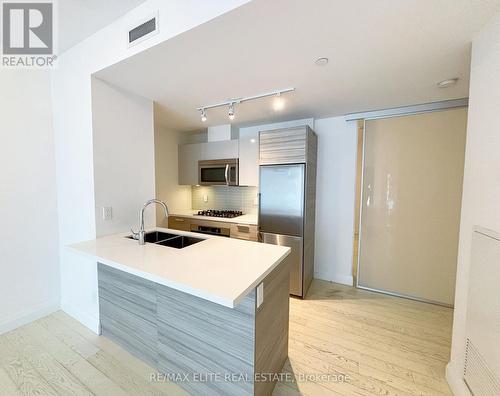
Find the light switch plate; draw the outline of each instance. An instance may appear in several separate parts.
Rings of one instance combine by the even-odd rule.
[[[112,212],[112,207],[103,207],[102,212],[103,220],[107,221],[112,220],[113,215]]]
[[[256,293],[256,298],[257,308],[259,308],[263,302],[264,300],[264,284],[262,283],[258,285]]]

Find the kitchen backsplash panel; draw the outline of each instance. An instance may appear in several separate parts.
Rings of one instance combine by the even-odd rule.
[[[238,187],[216,186],[192,186],[192,210],[199,210],[213,209],[220,210],[241,210],[245,214],[256,214],[258,209],[258,205],[256,205],[258,194],[258,187]],[[204,202],[204,198],[205,194],[208,198],[208,202]]]

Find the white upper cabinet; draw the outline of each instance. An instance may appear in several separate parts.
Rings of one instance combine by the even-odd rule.
[[[224,125],[212,127],[208,135],[208,140],[221,138],[226,140],[211,141],[207,143],[188,144],[179,146],[179,185],[198,185],[198,160],[206,160],[239,158],[239,186],[259,186],[259,165],[271,161],[270,163],[276,163],[276,155],[280,156],[282,164],[287,161],[298,162],[305,162],[304,146],[306,131],[305,125],[312,127],[313,119],[302,119],[292,121],[239,128],[239,140],[235,139],[234,131],[230,125]],[[261,154],[259,147],[259,131],[271,131],[268,133],[264,132],[264,146]],[[279,129],[290,128],[280,133]],[[277,138],[278,147],[274,144]],[[226,139],[231,136],[231,140]]]
[[[259,130],[255,128],[241,128],[239,134],[239,184],[243,186],[259,186]]]
[[[180,185],[194,185],[198,184],[198,161],[201,160],[227,159],[238,158],[238,140],[226,140],[224,141],[179,145],[178,152],[179,175],[178,178]]]
[[[201,144],[202,148],[202,156],[201,160],[231,159],[238,158],[238,140],[227,140],[223,141],[219,141],[204,143]]]
[[[197,143],[195,144],[187,144],[179,145],[179,184],[184,185],[186,184],[192,186],[198,184],[198,161],[201,157],[201,144]]]

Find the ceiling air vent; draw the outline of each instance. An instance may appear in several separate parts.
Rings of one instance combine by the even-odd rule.
[[[128,34],[128,45],[129,47],[134,45],[145,40],[159,32],[158,19],[158,14],[154,14],[147,17],[142,20],[137,24],[129,29]]]

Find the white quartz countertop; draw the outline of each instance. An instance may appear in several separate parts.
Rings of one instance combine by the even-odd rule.
[[[207,216],[203,216],[197,215],[198,210],[187,211],[177,211],[169,215],[173,217],[185,217],[211,221],[226,222],[231,223],[253,225],[258,225],[258,214],[245,214],[237,217],[231,218],[227,218]]]
[[[180,249],[147,243],[141,246],[137,241],[127,238],[129,233],[117,234],[67,246],[72,251],[89,256],[99,262],[140,277],[227,307],[233,308],[271,272],[290,252],[290,248],[286,247],[215,236],[210,236],[161,228],[156,228],[158,231],[204,239],[202,242]]]

